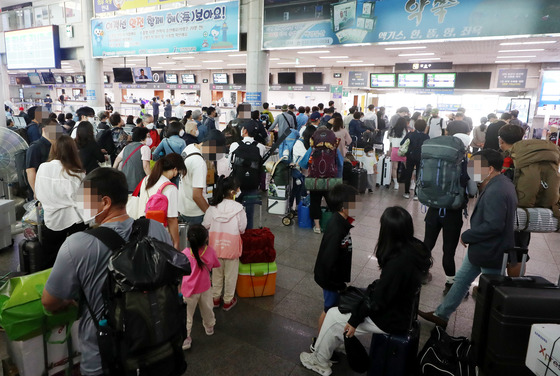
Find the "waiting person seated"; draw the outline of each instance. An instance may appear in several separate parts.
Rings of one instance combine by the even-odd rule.
[[[380,220],[381,224],[378,241],[375,252],[381,271],[381,276],[368,287],[368,297],[364,302],[354,309],[352,313],[342,314],[336,306],[328,311],[315,344],[313,353],[300,353],[300,360],[305,367],[322,375],[327,376],[332,374],[330,359],[337,348],[343,344],[344,336],[349,337],[357,336],[362,337],[372,333],[404,334],[409,328],[411,315],[416,294],[421,284],[422,277],[426,274],[431,265],[430,253],[423,243],[414,237],[414,230],[412,218],[408,212],[401,207],[389,207],[384,212]]]

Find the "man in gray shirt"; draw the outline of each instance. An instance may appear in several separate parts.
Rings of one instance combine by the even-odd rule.
[[[101,241],[85,232],[79,232],[68,237],[61,247],[49,278],[45,286],[42,299],[43,305],[48,312],[59,312],[76,303],[81,298],[80,285],[87,299],[98,320],[103,312],[102,290],[107,274],[108,262],[112,252]],[[123,239],[128,240],[131,233],[134,220],[126,214],[126,205],[128,197],[127,181],[123,173],[111,168],[98,168],[86,176],[80,191],[84,219],[85,223],[92,222],[116,231]],[[84,309],[80,318],[79,331],[81,358],[81,375],[94,376],[102,375],[101,357],[98,346],[95,325],[88,310]],[[172,245],[172,240],[167,230],[158,222],[150,220],[149,236]]]
[[[294,119],[288,112],[288,106],[283,104],[282,108],[282,112],[280,115],[276,116],[274,121],[269,130],[270,131],[274,130],[278,125],[278,135],[283,135],[287,128],[296,129],[297,127]]]

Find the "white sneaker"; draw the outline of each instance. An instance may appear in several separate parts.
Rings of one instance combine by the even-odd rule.
[[[414,195],[413,199],[414,201],[418,201],[418,196],[416,195]]]
[[[192,344],[192,339],[189,335],[189,337],[187,337],[183,343],[182,348],[183,350],[187,350],[191,348]]]
[[[319,227],[314,227],[313,229],[314,233],[319,234],[321,234],[321,228]]]
[[[405,193],[404,195],[403,193],[403,197],[406,199],[410,199],[410,195]]]
[[[328,364],[326,365],[320,364],[315,354],[304,352],[300,354],[300,360],[302,364],[305,368],[309,369],[323,376],[330,376],[332,373],[332,369]]]
[[[210,336],[214,334],[214,326],[207,328],[205,328],[205,331],[206,335]]]
[[[394,190],[399,190],[399,183],[394,183]]]

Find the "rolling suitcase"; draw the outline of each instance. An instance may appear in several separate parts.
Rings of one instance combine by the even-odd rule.
[[[19,254],[20,272],[24,274],[29,274],[44,270],[47,262],[45,255],[45,252],[42,246],[43,237],[42,236],[43,226],[40,222],[40,203],[37,201],[36,206],[37,224],[37,233],[35,237],[30,239],[23,239],[19,244]]]
[[[378,161],[377,168],[376,185],[377,187],[382,186],[389,186],[391,183],[391,176],[392,166],[391,162],[390,157],[386,156],[381,156]]]
[[[556,285],[541,277],[519,277],[515,278],[505,277],[505,272],[507,261],[507,254],[505,254],[502,269],[502,275],[481,275],[473,324],[472,339],[478,364],[486,375],[533,375],[525,365],[524,361],[527,350],[531,325],[537,323],[560,323],[560,290]],[[523,249],[522,274],[523,276],[527,250]]]
[[[367,170],[359,167],[357,167],[352,169],[350,181],[350,185],[357,189],[357,191],[361,194],[366,192],[367,184]]]

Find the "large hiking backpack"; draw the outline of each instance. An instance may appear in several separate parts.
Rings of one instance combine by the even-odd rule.
[[[104,375],[117,376],[148,368],[163,361],[174,369],[173,375],[181,375],[187,369],[181,345],[186,337],[186,327],[185,304],[178,290],[182,277],[191,273],[191,268],[187,257],[170,245],[148,236],[150,220],[144,218],[134,221],[132,232],[127,243],[112,229],[103,226],[86,232],[100,240],[113,251],[108,264],[107,277],[102,292],[104,306],[101,317],[97,317],[86,299],[85,303],[96,328]]]
[[[240,142],[238,148],[232,153],[233,161],[233,178],[239,182],[241,190],[253,190],[258,188],[260,183],[262,170],[262,160],[258,146],[257,148],[258,143],[255,141],[251,143]]]
[[[260,121],[262,122],[266,129],[268,129],[272,123],[270,120],[270,117],[268,113],[261,113],[260,117]]]
[[[311,153],[309,164],[309,177],[316,178],[332,178],[337,177],[338,173],[337,156],[337,138],[334,132],[326,128],[319,128],[312,136],[310,140],[310,144],[313,149]]]
[[[111,133],[113,142],[116,150],[115,151],[115,155],[118,155],[124,148],[127,144],[128,140],[128,136],[124,129],[120,127],[116,127],[112,129],[111,128]]]
[[[458,138],[451,136],[441,136],[425,141],[422,146],[422,150],[418,190],[418,197],[420,202],[429,207],[444,209],[461,209],[465,203],[465,188],[461,186],[462,162],[465,156],[465,148],[463,142]]]
[[[287,162],[292,162],[293,158],[293,148],[296,142],[299,138],[299,132],[295,129],[290,129],[290,133],[286,139],[279,145],[279,157],[287,157]]]

